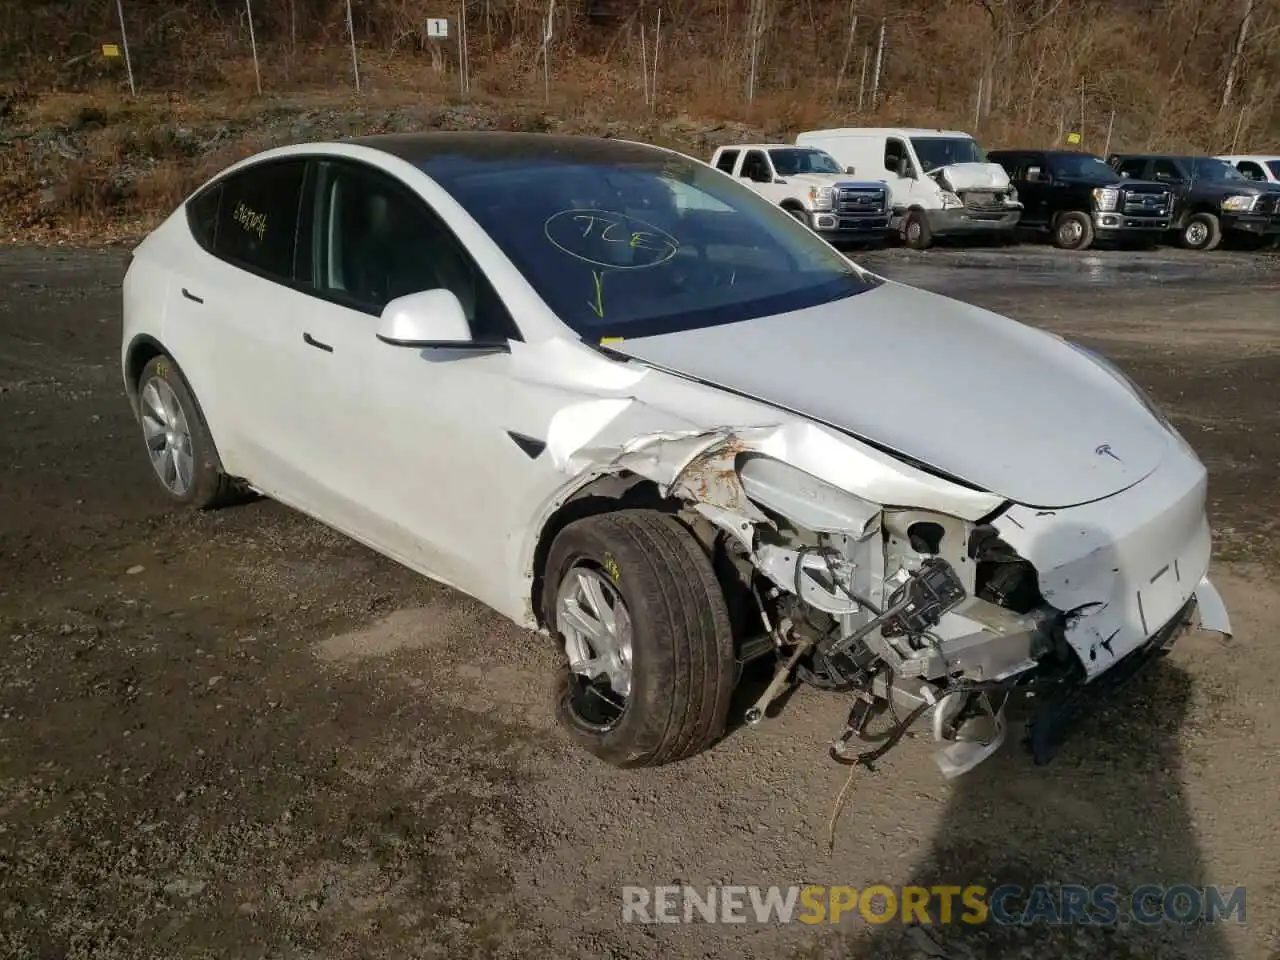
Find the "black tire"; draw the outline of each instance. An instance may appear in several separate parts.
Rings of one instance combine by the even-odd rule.
[[[208,426],[188,384],[170,357],[162,354],[151,359],[144,367],[138,379],[138,416],[148,460],[152,461],[152,451],[145,423],[148,417],[148,385],[157,380],[167,385],[180,408],[187,427],[190,442],[191,476],[189,485],[179,493],[166,484],[153,464],[152,475],[168,499],[176,504],[196,509],[209,509],[231,501],[237,492],[236,482],[223,473]]]
[[[901,228],[901,234],[904,245],[911,249],[918,250],[924,250],[930,248],[933,243],[933,236],[924,212],[920,210],[911,210],[904,217]]]
[[[1060,214],[1055,221],[1053,232],[1053,245],[1059,249],[1070,250],[1086,250],[1093,244],[1095,235],[1092,221],[1089,215],[1080,211],[1068,211]]]
[[[1185,249],[1201,251],[1211,251],[1218,247],[1222,239],[1221,223],[1216,215],[1206,212],[1193,214],[1184,224],[1178,234],[1179,244]]]
[[[608,575],[625,605],[631,621],[631,690],[619,715],[602,719],[593,710],[588,680],[571,672],[566,658],[553,687],[553,705],[558,721],[573,742],[607,763],[622,768],[656,766],[684,759],[705,749],[723,736],[736,674],[733,638],[726,602],[707,555],[689,531],[674,517],[649,510],[627,510],[578,520],[559,532],[548,555],[541,608],[555,638],[565,643],[558,621],[557,598],[561,583],[572,570],[583,566]]]
[[[812,222],[809,213],[801,208],[793,206],[786,206],[782,208],[794,218],[810,229],[812,229]]]

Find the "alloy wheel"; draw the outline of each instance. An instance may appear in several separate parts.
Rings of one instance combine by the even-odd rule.
[[[186,414],[171,386],[163,379],[156,377],[149,380],[141,392],[141,422],[152,466],[158,478],[175,496],[182,497],[189,492],[194,481],[194,463],[191,434]]]

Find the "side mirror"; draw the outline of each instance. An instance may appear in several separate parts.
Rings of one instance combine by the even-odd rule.
[[[779,185],[784,185],[788,182],[786,180],[780,177],[775,177],[772,182]]]
[[[846,166],[844,171],[846,175],[852,175],[856,173],[855,166]]]
[[[382,309],[377,334],[378,339],[389,345],[422,348],[473,345],[471,330],[461,303],[456,295],[448,289],[439,288],[409,294],[392,300]]]

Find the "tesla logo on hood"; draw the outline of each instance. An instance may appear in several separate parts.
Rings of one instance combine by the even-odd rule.
[[[1098,446],[1095,450],[1095,454],[1101,456],[1107,456],[1120,462],[1121,462],[1120,458],[1113,452],[1110,445],[1105,443]]]

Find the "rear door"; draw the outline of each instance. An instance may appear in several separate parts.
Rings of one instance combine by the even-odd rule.
[[[209,333],[202,345],[200,362],[214,370],[209,383],[198,388],[209,393],[218,411],[217,441],[227,469],[242,476],[262,490],[306,509],[316,502],[306,434],[299,429],[315,385],[312,351],[303,341],[302,318],[308,299],[297,291],[295,253],[308,161],[304,156],[265,160],[230,174],[192,203],[205,218],[194,231],[205,252],[198,274],[183,278],[180,295],[193,323]]]
[[[731,148],[727,148],[720,151],[716,159],[715,166],[723,172],[732,176],[734,174],[740,152],[738,149]]]

